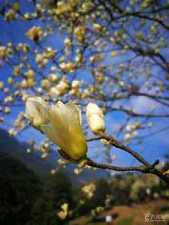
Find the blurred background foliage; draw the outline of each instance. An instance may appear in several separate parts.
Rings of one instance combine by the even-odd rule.
[[[0,163],[0,224],[27,225],[45,225],[70,224],[78,218],[82,218],[80,224],[86,224],[86,219],[83,223],[83,217],[87,218],[95,224],[98,218],[104,218],[105,213],[117,207],[124,206],[133,207],[134,208],[143,204],[151,204],[150,211],[152,206],[158,205],[158,209],[153,209],[156,213],[168,211],[167,204],[169,197],[167,184],[162,183],[159,178],[153,175],[143,175],[137,174],[133,175],[129,174],[115,174],[114,176],[104,177],[96,177],[90,181],[84,174],[80,179],[74,178],[69,175],[69,171],[65,172],[61,169],[59,169],[53,174],[46,174],[44,168],[44,174],[36,169],[35,171],[32,163],[32,170],[25,165],[26,159],[22,160],[17,158],[17,149],[15,152],[15,156],[11,154],[11,151],[7,151],[9,145],[11,149],[13,145],[16,149],[16,142],[15,138],[9,137],[9,141],[3,147],[1,144]],[[131,224],[123,221],[131,221],[131,219],[121,218],[119,224]],[[146,209],[143,208],[142,210],[146,213]],[[22,144],[18,142],[18,146]],[[3,151],[2,147],[6,149]]]

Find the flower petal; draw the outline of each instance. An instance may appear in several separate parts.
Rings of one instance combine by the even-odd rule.
[[[38,97],[29,97],[27,101],[26,102],[26,116],[35,127],[38,127],[42,125],[47,122],[47,116],[46,112],[48,109],[48,107],[46,103],[42,98]]]

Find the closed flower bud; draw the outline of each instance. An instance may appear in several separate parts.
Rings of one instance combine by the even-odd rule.
[[[66,79],[62,79],[57,85],[57,89],[59,93],[59,95],[63,95],[66,94],[69,88],[69,85]]]
[[[17,131],[12,128],[8,130],[9,137],[10,136],[16,136],[17,132]]]
[[[51,83],[52,81],[52,83],[57,81],[58,80],[58,76],[57,75],[52,73],[53,74],[49,74],[48,79]]]
[[[35,80],[31,78],[29,79],[27,79],[27,84],[28,88],[33,87],[34,83],[35,85]]]
[[[51,87],[49,91],[49,96],[52,97],[57,97],[61,94],[60,93],[57,87],[55,86],[56,87]]]
[[[26,34],[28,38],[29,38],[34,41],[38,41],[42,38],[43,34],[43,31],[41,27],[37,26],[34,26],[32,27],[28,30]]]
[[[23,79],[20,84],[20,87],[23,88],[28,88],[28,84],[26,79]]]
[[[5,15],[5,19],[9,22],[15,19],[16,19],[16,13],[13,9],[9,9],[6,13]]]
[[[98,23],[94,23],[93,25],[94,29],[98,32],[102,31],[103,27],[99,24]]]
[[[7,56],[7,48],[4,46],[0,46],[0,59],[5,59]]]
[[[90,129],[95,133],[98,134],[99,132],[103,132],[105,129],[105,125],[103,112],[97,105],[93,103],[89,103],[87,106],[86,110],[86,114]]]
[[[56,54],[56,50],[49,47],[47,49],[46,47],[45,54],[44,52],[45,57],[49,59],[53,59],[54,58]]]
[[[41,84],[42,88],[48,90],[49,89],[51,84],[50,84],[49,80],[45,79],[44,78],[41,82]]]
[[[19,76],[21,73],[21,68],[18,64],[18,66],[15,66],[13,70],[13,75],[15,76]]]
[[[64,44],[66,48],[71,48],[72,44],[72,43],[71,39],[67,38],[64,40]]]
[[[9,114],[11,111],[12,110],[8,107],[6,107],[5,106],[4,111],[5,114]]]
[[[34,71],[31,69],[29,69],[25,74],[27,78],[34,79],[35,75]]]
[[[66,62],[68,63],[62,62],[60,65],[60,67],[63,71],[67,73],[71,73],[74,72],[75,68],[75,64],[71,62]]]
[[[1,91],[4,87],[4,84],[1,80],[0,82],[0,89]]]
[[[83,42],[85,38],[85,34],[86,30],[84,26],[77,26],[76,28],[75,26],[74,33],[76,37],[79,42]]]
[[[79,89],[80,87],[80,81],[78,80],[73,80],[72,83],[72,89]]]
[[[8,84],[13,84],[14,82],[12,77],[8,77],[8,81],[7,79]]]

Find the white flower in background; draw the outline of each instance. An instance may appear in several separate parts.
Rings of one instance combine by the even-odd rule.
[[[79,108],[75,104],[71,103],[64,104],[60,101],[55,105],[49,106],[39,97],[32,97],[27,99],[26,106],[26,114],[27,118],[31,121],[33,125],[41,131],[48,136],[48,138],[59,146],[64,154],[73,160],[78,160],[85,159],[87,151],[87,146],[84,134],[81,127],[81,117]]]
[[[93,132],[97,134],[97,133],[102,132],[105,130],[105,126],[104,115],[102,109],[97,106],[97,105],[93,103],[89,103],[87,106],[86,110],[86,114],[87,118],[90,128]]]
[[[53,97],[56,97],[61,96],[67,93],[69,89],[69,85],[66,79],[63,79],[59,81],[58,84],[50,88],[49,95]]]
[[[9,114],[11,111],[11,109],[10,108],[6,106],[3,111],[4,111],[5,114]]]
[[[65,63],[67,62],[62,62],[61,64],[60,62],[60,67],[63,71],[67,73],[71,73],[74,72],[75,68],[75,64],[73,62],[69,62]]]
[[[65,47],[69,49],[70,47],[71,49],[72,43],[71,39],[67,38],[64,40],[64,43]]]
[[[69,88],[69,85],[67,80],[66,79],[62,79],[62,81],[61,79],[57,85],[57,89],[59,93],[59,95],[63,95],[66,94]]]
[[[93,197],[94,193],[96,190],[96,185],[95,184],[91,182],[91,183],[84,185],[81,189],[84,194],[85,195],[87,199],[91,199]]]
[[[48,79],[43,79],[41,82],[41,87],[44,89],[48,90],[49,89],[51,84],[50,83]]]
[[[79,80],[73,80],[71,85],[72,87],[72,89],[79,89],[80,88],[80,84],[81,84]]]
[[[71,84],[71,87],[70,94],[74,95],[78,95],[79,91],[80,91],[80,87],[81,83],[79,80],[73,80]]]
[[[48,78],[50,82],[54,83],[58,80],[58,76],[54,73],[52,73],[48,75]]]
[[[58,217],[62,220],[66,219],[67,215],[68,217],[69,211],[69,207],[68,203],[63,203],[61,206],[61,210],[57,213]]]

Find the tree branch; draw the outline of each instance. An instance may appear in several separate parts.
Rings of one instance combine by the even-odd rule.
[[[127,167],[115,166],[115,165],[100,163],[92,161],[94,160],[88,159],[87,160],[86,165],[97,168],[101,169],[105,169],[117,171],[121,172],[122,171],[132,171],[130,172],[134,171],[143,172],[146,167],[141,166],[131,167]]]
[[[94,138],[95,141],[102,138],[108,140],[111,145],[116,147],[128,153],[134,157],[138,161],[143,165],[139,166],[135,166],[131,167],[132,166],[126,167],[122,167],[109,164],[99,163],[92,161],[94,160],[88,159],[87,160],[86,165],[93,167],[102,169],[106,169],[116,171],[136,172],[147,173],[153,174],[157,176],[162,180],[169,184],[169,177],[166,175],[161,171],[155,168],[159,164],[159,160],[157,160],[152,164],[151,164],[143,158],[140,154],[129,147],[124,145],[124,144],[117,140],[115,138],[104,133],[100,133],[99,137]],[[92,141],[93,139],[92,137],[92,139],[88,139],[88,141]]]
[[[151,166],[149,162],[144,159],[139,153],[131,149],[130,147],[126,146],[119,141],[115,139],[115,138],[104,133],[100,133],[100,137],[107,140],[111,145],[116,147],[117,148],[122,150],[130,154],[131,155],[141,163],[146,166],[149,167]]]
[[[88,158],[85,165],[96,168],[100,169],[104,169],[116,171],[121,172],[135,172],[146,173],[153,174],[157,176],[162,180],[168,184],[169,184],[169,177],[166,175],[165,175],[160,171],[155,168],[155,167],[159,162],[158,160],[150,166],[139,166],[131,167],[133,166],[126,167],[116,166],[114,165],[101,163],[95,162],[92,160]]]

